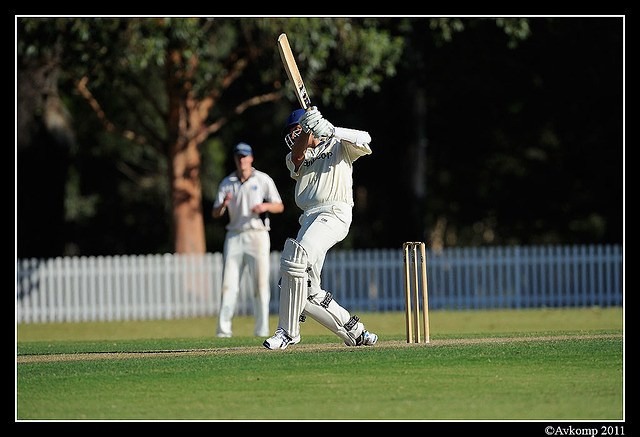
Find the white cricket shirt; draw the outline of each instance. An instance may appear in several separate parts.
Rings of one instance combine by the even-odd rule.
[[[231,193],[232,197],[228,204],[227,208],[229,215],[229,222],[225,229],[232,231],[242,231],[251,229],[264,230],[270,230],[270,225],[268,216],[261,218],[260,214],[254,213],[250,210],[256,205],[264,202],[277,203],[282,203],[282,201],[273,179],[265,173],[252,168],[252,174],[243,184],[235,171],[223,179],[219,186],[217,196],[213,208],[217,208],[224,200],[227,193]]]
[[[319,144],[316,148],[307,148],[303,162],[297,172],[291,158],[291,152],[286,157],[286,164],[292,178],[296,181],[295,192],[295,202],[303,211],[327,203],[338,202],[345,203],[353,208],[353,187],[352,168],[353,162],[361,156],[371,154],[371,150],[368,144],[356,144],[333,137],[328,142]]]

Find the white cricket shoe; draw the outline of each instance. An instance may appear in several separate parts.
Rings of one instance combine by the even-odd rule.
[[[369,345],[374,345],[377,341],[378,337],[377,335],[366,330],[363,330],[362,334],[356,339],[356,346]],[[345,342],[346,345],[349,346],[349,343]]]
[[[273,336],[264,341],[263,344],[266,348],[273,350],[284,349],[290,344],[295,344],[299,343],[300,339],[299,335],[295,338],[292,339],[282,328],[278,328]]]

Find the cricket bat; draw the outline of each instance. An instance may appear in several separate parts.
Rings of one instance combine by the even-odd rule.
[[[278,38],[278,47],[283,65],[289,79],[294,89],[297,98],[302,109],[308,110],[311,106],[310,99],[298,68],[286,34],[282,33]]]

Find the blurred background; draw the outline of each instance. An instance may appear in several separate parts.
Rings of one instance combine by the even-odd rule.
[[[253,146],[256,167],[274,178],[285,205],[284,213],[272,217],[272,250],[280,250],[286,238],[297,234],[299,210],[293,202],[294,181],[289,177],[284,158],[289,151],[280,135],[285,118],[297,105],[279,58],[276,42],[279,33],[287,32],[313,103],[335,125],[369,131],[373,154],[354,163],[354,219],[349,236],[338,247],[349,249],[400,248],[403,241],[426,241],[429,247],[561,244],[619,244],[623,243],[624,77],[624,34],[622,17],[438,18],[102,18],[16,17],[16,242],[18,258],[93,255],[222,252],[227,218],[212,220],[211,211],[219,182],[235,169],[230,149],[241,140]]]

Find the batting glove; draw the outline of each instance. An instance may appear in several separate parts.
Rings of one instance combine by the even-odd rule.
[[[327,119],[322,118],[318,122],[314,127],[312,131],[313,136],[317,138],[330,137],[334,136],[335,128]]]
[[[310,133],[321,119],[322,119],[322,115],[316,106],[312,107],[302,115],[298,122],[302,128],[305,133]]]

